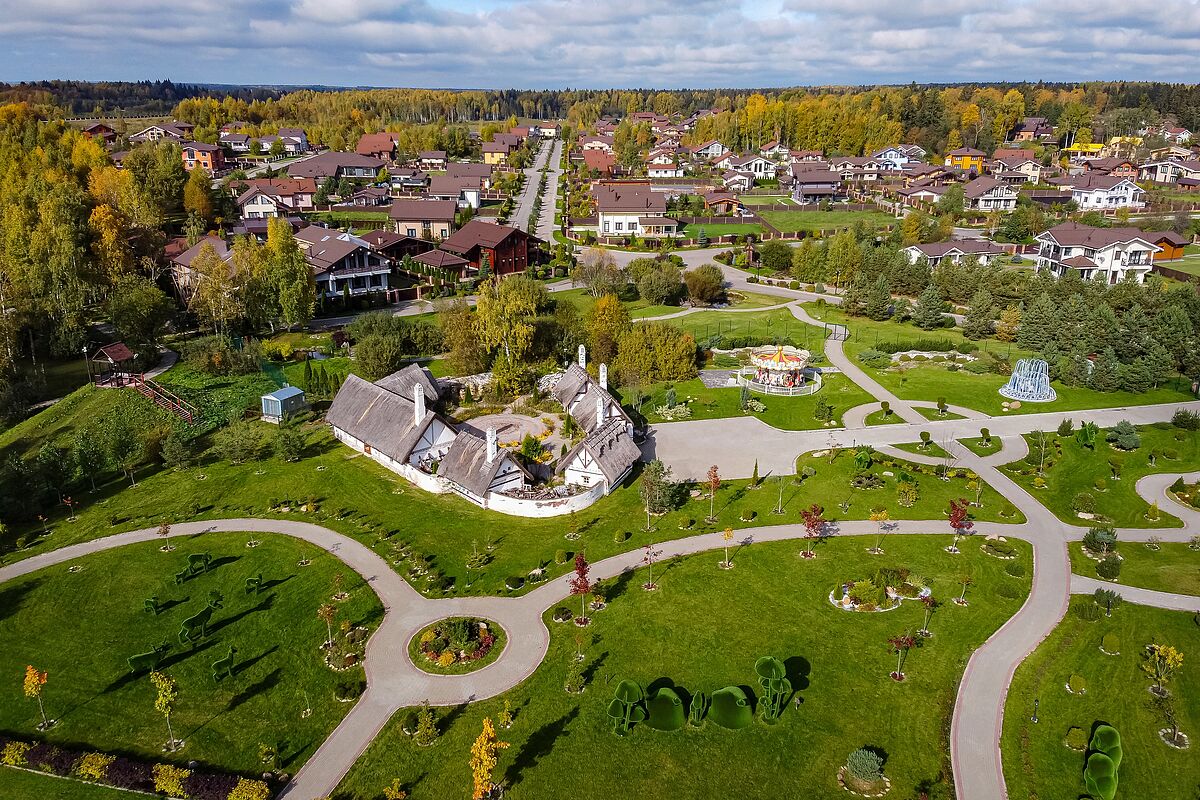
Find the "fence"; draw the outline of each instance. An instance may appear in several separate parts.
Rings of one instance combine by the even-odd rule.
[[[1152,266],[1152,272],[1174,280],[1185,282],[1193,282],[1200,281],[1200,275],[1179,270],[1157,263]]]

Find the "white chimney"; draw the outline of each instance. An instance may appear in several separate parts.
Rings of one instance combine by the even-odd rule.
[[[586,369],[586,348],[584,344],[580,344],[578,348],[578,363],[581,368]]]
[[[422,384],[416,383],[414,389],[414,424],[419,426],[426,414],[426,401],[424,388]]]
[[[601,388],[606,391],[608,390],[608,370],[606,362],[599,365],[599,384]]]
[[[493,427],[489,427],[486,431],[487,455],[487,462],[490,463],[494,461],[498,454],[497,430]]]
[[[606,400],[604,394],[600,393],[597,397],[597,417],[596,426],[599,427],[605,422],[606,414]]]

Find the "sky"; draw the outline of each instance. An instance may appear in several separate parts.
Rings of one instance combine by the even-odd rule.
[[[249,0],[236,4],[207,0],[0,0],[0,81],[64,78],[91,80],[167,79],[203,83],[462,88],[731,88],[888,83],[1039,80],[1062,81],[1127,79],[1194,82],[1200,74],[1200,0],[740,0],[393,0]]]

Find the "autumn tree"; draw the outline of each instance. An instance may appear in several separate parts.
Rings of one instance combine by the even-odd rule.
[[[43,702],[43,691],[48,679],[48,672],[40,671],[31,665],[27,665],[23,685],[24,697],[36,699],[42,722],[38,725],[38,730],[45,730],[51,727],[53,721],[49,720],[45,714]]]
[[[613,363],[617,356],[619,339],[624,332],[630,329],[632,323],[627,309],[613,293],[601,295],[585,318],[591,358],[597,363]]]
[[[282,218],[272,218],[268,224],[268,237],[266,247],[269,281],[277,300],[280,320],[289,330],[298,325],[305,325],[311,319],[315,309],[316,293],[312,270],[296,242],[290,222]]]
[[[1011,305],[1000,312],[998,320],[995,325],[995,338],[1000,341],[1009,342],[1015,341],[1021,322],[1021,311],[1016,307]]]
[[[336,607],[330,604],[326,603],[318,607],[317,616],[327,625],[327,639],[325,643],[325,647],[331,647],[333,643],[332,626],[333,621],[336,619],[337,611]]]
[[[577,264],[571,275],[572,285],[583,285],[592,297],[598,298],[618,292],[626,282],[625,275],[617,265],[612,254],[602,248],[594,247],[588,249],[579,259]]]
[[[589,579],[589,565],[583,553],[579,552],[575,554],[574,567],[574,573],[569,583],[571,594],[581,596],[581,615],[576,622],[581,625],[585,625],[589,622],[586,612],[586,600],[593,587]]]
[[[1155,680],[1154,691],[1160,695],[1166,693],[1164,685],[1169,679],[1181,666],[1183,662],[1183,654],[1172,646],[1153,642],[1145,647],[1143,670]]]
[[[484,717],[482,731],[471,748],[471,765],[474,785],[473,800],[490,800],[495,796],[499,787],[492,780],[493,772],[496,766],[498,752],[509,747],[509,743],[500,741],[495,731],[490,717]]]
[[[107,303],[107,310],[109,317],[121,338],[136,350],[156,351],[162,334],[175,309],[174,303],[154,282],[143,276],[135,274],[129,274],[117,278]]]
[[[707,473],[707,482],[709,490],[710,500],[710,513],[705,521],[710,522],[715,522],[715,496],[721,485],[721,478],[719,472],[718,466],[714,464],[710,468]]]
[[[896,670],[890,674],[894,680],[900,681],[904,680],[905,675],[902,670],[905,659],[909,650],[916,645],[915,638],[907,633],[897,636],[889,637],[888,642],[889,647],[896,653],[898,659]]]
[[[196,215],[207,223],[211,223],[214,218],[211,182],[211,177],[204,168],[197,166],[190,171],[183,189],[183,207],[187,213]]]
[[[729,543],[734,539],[734,532],[731,527],[727,527],[722,533],[722,538],[724,542],[724,550],[725,556],[724,561],[720,564],[723,568],[728,569],[732,567],[732,563],[729,554]]]
[[[155,670],[149,675],[156,692],[155,709],[164,716],[168,730],[169,737],[166,747],[167,751],[175,751],[184,744],[174,738],[171,723],[171,715],[178,697],[178,689],[176,681],[168,674]]]
[[[957,552],[957,542],[960,537],[969,534],[975,523],[969,519],[969,502],[964,498],[959,499],[950,501],[949,516],[949,522],[954,536],[950,552]]]
[[[437,307],[438,325],[442,331],[447,354],[447,362],[456,375],[474,375],[487,369],[486,353],[474,324],[474,314],[467,302],[461,298],[445,301],[440,301]]]
[[[483,346],[498,351],[493,367],[496,383],[503,390],[515,390],[521,382],[520,373],[524,358],[532,343],[535,330],[533,318],[546,300],[546,289],[540,284],[523,276],[514,276],[503,280],[495,278],[485,282],[479,287],[474,323],[476,331]]]
[[[189,302],[189,308],[203,324],[221,336],[241,317],[243,310],[242,302],[238,296],[238,284],[229,263],[222,259],[211,241],[205,241],[189,265],[192,292]]]
[[[807,547],[800,555],[804,558],[815,558],[815,553],[812,549],[811,542],[820,537],[824,530],[826,525],[822,507],[814,503],[810,508],[801,510],[800,514],[805,528],[805,539]]]

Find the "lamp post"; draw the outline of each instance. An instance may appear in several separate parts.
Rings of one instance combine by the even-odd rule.
[[[1039,699],[1035,698],[1034,705],[1034,712],[1031,721],[1035,724],[1039,723],[1038,713],[1039,703]]]
[[[81,351],[82,353],[85,364],[85,368],[87,372],[88,383],[91,383],[92,379],[90,371],[90,361],[88,357],[88,348],[86,344],[85,344]]]

